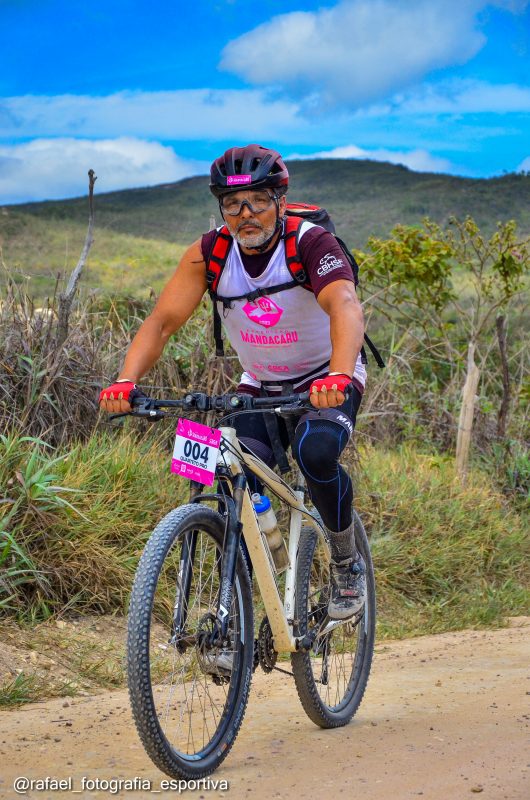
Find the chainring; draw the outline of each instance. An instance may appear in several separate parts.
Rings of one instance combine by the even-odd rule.
[[[260,625],[257,644],[259,663],[264,672],[269,673],[274,669],[278,656],[277,652],[274,648],[273,634],[267,617],[264,617]]]

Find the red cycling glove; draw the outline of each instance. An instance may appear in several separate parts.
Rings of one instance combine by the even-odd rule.
[[[115,383],[101,391],[99,398],[99,404],[104,400],[112,399],[117,400],[122,399],[129,402],[136,397],[140,396],[144,393],[136,387],[138,386],[135,383],[128,381],[115,382]],[[112,393],[113,398],[109,397]]]
[[[312,394],[317,392],[337,390],[344,393],[347,387],[352,384],[352,379],[346,374],[341,374],[337,375],[329,375],[324,378],[314,380],[310,387],[310,393]]]

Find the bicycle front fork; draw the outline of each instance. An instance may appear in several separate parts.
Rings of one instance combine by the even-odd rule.
[[[223,499],[227,509],[227,525],[221,563],[220,587],[215,622],[210,637],[210,645],[228,646],[228,638],[230,610],[232,603],[235,574],[243,527],[240,519],[243,500],[247,485],[247,477],[243,474],[239,474],[233,479],[232,490],[232,497],[225,495]],[[196,548],[197,531],[187,533],[183,542],[172,628],[172,639],[176,640],[185,629],[191,584],[193,562]],[[201,492],[192,485],[192,499]]]
[[[228,511],[227,524],[221,568],[221,582],[218,607],[216,617],[216,624],[213,636],[215,644],[216,634],[221,640],[223,647],[228,641],[229,617],[232,603],[233,591],[237,560],[241,543],[242,525],[240,521],[242,504],[247,484],[247,477],[242,473],[235,476],[232,486],[232,498],[227,498]]]

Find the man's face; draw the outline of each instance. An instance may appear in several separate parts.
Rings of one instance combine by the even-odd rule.
[[[230,232],[239,244],[245,248],[258,247],[274,234],[276,222],[276,204],[272,190],[241,190],[224,196],[221,205],[225,222]],[[286,200],[283,196],[279,201],[280,217],[284,214]]]

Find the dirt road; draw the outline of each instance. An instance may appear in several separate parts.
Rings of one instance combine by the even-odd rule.
[[[229,790],[196,790],[194,797],[265,798],[329,799],[342,796],[370,800],[398,800],[421,797],[425,800],[458,800],[480,794],[486,800],[526,800],[530,797],[528,731],[530,716],[528,669],[530,662],[530,619],[514,619],[514,627],[492,632],[460,632],[378,645],[369,687],[358,715],[348,728],[322,732],[304,716],[292,680],[278,672],[268,677],[257,671],[245,720],[232,752],[213,778],[227,780]],[[163,777],[144,755],[132,723],[125,692],[119,691],[91,697],[51,701],[0,714],[0,798],[16,798],[13,782],[16,777],[72,779],[71,787],[62,791],[28,791],[25,796],[42,800],[70,796],[96,798],[117,796],[109,791],[82,790],[82,779],[141,779],[157,790]],[[123,791],[119,796],[152,797],[146,787],[138,792]],[[179,796],[175,791],[166,790],[160,796]]]

